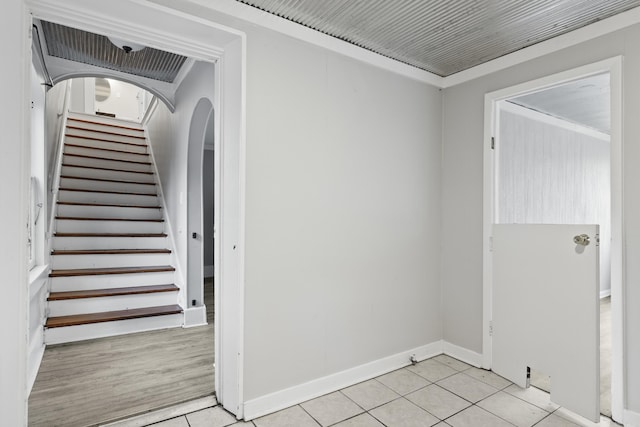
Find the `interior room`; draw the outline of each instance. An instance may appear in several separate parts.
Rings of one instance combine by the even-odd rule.
[[[128,378],[150,378],[154,371],[166,385],[145,384],[169,396],[174,388],[196,393],[176,402],[148,403],[134,397],[120,398],[127,410],[100,421],[162,426],[229,425],[267,426],[524,425],[640,426],[640,293],[635,285],[640,278],[640,196],[634,188],[639,177],[640,99],[640,1],[461,2],[218,0],[118,0],[105,2],[22,0],[2,4],[0,31],[6,67],[0,67],[0,76],[6,83],[0,114],[4,135],[0,158],[0,193],[7,208],[0,210],[0,258],[6,302],[0,332],[6,351],[0,352],[0,405],[6,425],[25,426],[38,423],[30,400],[40,395],[39,373],[49,372],[50,387],[61,387],[65,372],[52,356],[72,348],[82,363],[113,348],[141,363]],[[525,388],[529,364],[503,364],[505,337],[521,326],[524,303],[498,304],[499,278],[491,253],[504,221],[566,222],[562,227],[599,225],[599,242],[593,227],[550,245],[547,255],[561,250],[589,268],[561,270],[593,309],[579,327],[586,304],[557,302],[571,294],[559,286],[537,310],[558,321],[531,335],[555,342],[548,352],[590,345],[574,363],[561,358],[570,378],[540,367],[551,383]],[[581,115],[591,104],[610,114],[608,130],[553,111],[534,96],[540,89],[561,88],[563,101],[575,90],[602,89],[607,75],[610,103],[579,100]],[[102,372],[111,385],[93,391],[91,405],[76,402],[79,389],[56,389],[57,400],[44,398],[41,408],[67,406],[74,416],[98,406],[103,395],[125,396],[116,374]],[[494,157],[508,148],[498,124],[520,144],[532,138],[542,150],[516,145],[502,177],[496,195],[512,195],[527,208],[494,204]],[[606,343],[596,320],[601,297],[611,305],[598,318],[611,318],[610,380],[595,345]],[[121,347],[127,338],[141,346],[137,353],[155,356],[174,347],[175,368],[143,361]],[[207,374],[187,374],[194,342],[207,345]],[[125,96],[117,81],[135,85],[135,106],[119,117],[110,103]],[[555,131],[565,141],[584,139],[575,151],[545,138]],[[82,79],[83,96],[64,91],[72,79]],[[528,353],[527,339],[506,347],[509,351]],[[146,347],[141,336],[172,335]],[[536,160],[557,162],[562,169],[536,168]],[[572,182],[577,187],[554,199],[546,189],[567,189]],[[493,120],[499,103],[513,120]],[[566,217],[573,205],[580,205],[580,220]],[[508,275],[515,288],[528,281]],[[588,271],[591,286],[579,287]],[[93,109],[74,112],[73,104]],[[200,329],[208,339],[193,338]]]

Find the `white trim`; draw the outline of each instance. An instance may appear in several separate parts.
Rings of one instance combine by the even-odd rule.
[[[625,427],[640,427],[640,413],[629,410],[625,410],[624,413],[623,423]]]
[[[409,78],[438,87],[442,87],[443,81],[442,77],[407,64],[389,58],[379,54],[320,32],[234,0],[218,0],[214,2],[206,0],[195,0],[194,3],[207,8],[286,35],[340,54]]]
[[[244,241],[236,241],[238,235],[244,239],[244,186],[245,160],[244,155],[246,116],[245,88],[246,84],[246,40],[243,32],[145,0],[113,0],[108,3],[87,3],[81,0],[67,0],[63,3],[53,0],[25,0],[33,16],[79,29],[117,37],[197,59],[215,63],[217,67],[214,80],[218,97],[213,109],[220,115],[223,109],[225,120],[221,120],[216,124],[221,146],[240,147],[239,158],[234,166],[226,169],[227,181],[217,181],[225,192],[236,190],[235,197],[239,208],[231,209],[227,218],[221,220],[224,227],[217,227],[217,237],[237,246],[231,257],[221,255],[215,266],[230,265],[215,282],[217,294],[226,296],[222,311],[217,305],[216,315],[224,320],[215,322],[215,350],[218,367],[215,377],[215,392],[225,408],[242,418],[244,354],[243,350],[244,336]],[[222,77],[221,62],[225,58],[231,72]],[[228,379],[224,384],[218,380],[223,374]],[[238,180],[242,185],[237,189]]]
[[[558,51],[631,26],[640,22],[640,7],[635,8],[570,32],[536,44],[452,75],[443,78],[441,89],[455,86],[502,70]]]
[[[411,363],[410,359],[413,355],[419,361],[427,359],[442,353],[443,341],[438,341],[374,361],[334,374],[250,400],[245,403],[245,420],[250,420],[335,391],[407,366]]]
[[[177,34],[171,28],[164,28],[160,29],[154,26],[138,24],[134,26],[128,25],[128,19],[116,20],[112,19],[102,20],[115,10],[105,10],[93,4],[89,5],[75,1],[66,2],[62,4],[53,0],[25,0],[35,17],[73,27],[84,31],[97,32],[106,36],[118,37],[150,47],[175,53],[205,61],[213,62],[221,55],[223,50],[202,40]],[[173,10],[142,0],[125,0],[116,2],[112,1],[108,6],[124,14],[132,14],[127,4],[134,5],[143,8],[168,13],[179,18],[188,19],[228,33],[239,34],[235,30],[207,21],[194,19],[184,14],[180,14]]]
[[[601,299],[611,296],[611,289],[608,289],[604,290],[600,290],[599,297]]]
[[[204,305],[195,307],[191,307],[184,309],[184,323],[183,328],[189,328],[199,326],[208,325],[207,321],[206,306]]]
[[[214,277],[214,265],[205,265],[204,268],[204,278],[210,278]]]
[[[623,248],[625,244],[623,230],[624,220],[622,207],[623,181],[622,101],[622,56],[615,57],[485,94],[484,129],[483,229],[483,367],[490,370],[492,357],[491,338],[489,331],[492,309],[492,280],[493,276],[491,246],[492,226],[494,215],[494,174],[495,162],[490,143],[497,125],[497,103],[508,98],[538,91],[564,83],[604,72],[610,72],[611,102],[611,187],[612,203],[611,210],[612,234],[611,257],[612,326],[613,330],[612,339],[612,411],[614,419],[622,419],[625,393],[624,358],[624,292],[626,285],[624,274],[625,261]]]
[[[626,397],[625,352],[626,345],[625,340],[626,327],[625,323],[626,279],[626,257],[625,219],[623,205],[624,183],[624,162],[623,109],[623,84],[622,57],[616,57],[610,65],[611,111],[611,210],[612,214],[611,233],[611,283],[612,303],[611,307],[612,329],[612,384],[612,416],[614,420],[621,419],[624,415]]]
[[[483,355],[481,354],[445,341],[443,341],[443,353],[466,363],[476,367],[482,367]]]
[[[504,111],[519,115],[526,118],[563,129],[607,142],[610,142],[610,135],[595,129],[586,126],[553,116],[510,102],[502,102],[499,107]]]
[[[360,47],[234,0],[219,0],[215,2],[199,0],[193,2],[207,8],[286,35],[412,79],[441,88],[449,88],[584,42],[630,26],[640,22],[640,7],[630,10],[495,59],[446,77],[442,77],[415,67],[389,58]],[[129,39],[152,47],[166,49],[167,45],[193,58],[211,61],[216,58],[212,55],[212,48],[203,43],[189,44],[189,40],[181,38],[174,40],[168,39],[164,34],[156,38],[148,36],[148,26],[131,29],[121,25],[106,25],[92,16],[80,25],[74,24],[79,29],[96,31],[98,28],[103,34],[114,35],[121,32],[130,34]],[[81,22],[85,12],[76,8],[37,1],[40,14],[48,15],[49,19],[65,24],[70,20]],[[171,13],[182,18],[187,18],[199,23],[210,25],[210,21],[172,9]],[[142,0],[129,0],[134,3],[159,10],[165,7]],[[235,29],[219,25],[215,25],[219,30],[238,33]]]
[[[632,9],[567,33],[503,56],[449,76],[443,77],[400,62],[311,29],[234,0],[219,0],[215,2],[204,0],[197,0],[193,2],[207,8],[289,36],[409,78],[441,88],[452,87],[528,61],[587,41],[630,26],[640,22],[640,7]]]

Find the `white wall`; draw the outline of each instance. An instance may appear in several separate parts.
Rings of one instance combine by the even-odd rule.
[[[624,233],[626,241],[626,302],[626,348],[627,408],[640,413],[640,311],[640,288],[636,285],[640,278],[640,263],[632,261],[640,257],[640,197],[634,184],[640,181],[640,170],[635,166],[640,160],[640,145],[633,143],[640,138],[640,81],[636,77],[640,72],[640,52],[637,48],[637,41],[640,37],[640,26],[636,25],[542,57],[445,90],[444,94],[443,219],[443,268],[442,273],[444,328],[444,339],[476,352],[482,352],[482,242],[484,97],[486,93],[620,54],[624,55],[623,71],[624,93],[623,117],[624,173]]]
[[[3,308],[0,312],[0,340],[4,349],[0,353],[0,399],[4,424],[14,426],[26,426],[27,414],[26,372],[27,352],[27,302],[26,229],[24,225],[26,220],[29,168],[29,136],[24,119],[30,116],[28,107],[29,93],[28,64],[31,59],[27,37],[30,28],[26,23],[22,2],[11,1],[3,4],[0,20],[0,44],[5,58],[11,58],[12,66],[0,67],[0,80],[4,82],[3,98],[11,101],[0,103],[0,127],[3,131],[3,142],[0,146],[0,193],[3,205],[11,208],[0,209],[0,235],[3,243],[0,247],[0,268],[2,272]]]
[[[175,250],[179,266],[180,282],[186,285],[187,247],[189,231],[187,227],[187,166],[189,133],[192,115],[197,102],[202,98],[207,98],[213,102],[214,71],[213,64],[198,62],[194,66],[176,93],[176,111],[172,115],[163,103],[159,103],[156,110],[147,125],[151,145],[158,170],[159,177],[166,203],[166,216],[172,228],[176,246]]]
[[[440,302],[440,219],[441,95],[438,89],[362,63],[297,40],[199,8],[196,15],[247,32],[247,82],[245,333],[244,400],[250,401],[435,342],[442,338]],[[177,181],[171,193],[177,195],[186,184]],[[185,150],[176,161],[184,164]]]
[[[440,219],[441,96],[437,89],[266,30],[242,26],[247,32],[247,165],[246,236],[245,399],[250,400],[440,340],[441,327],[439,271]]]
[[[610,136],[506,102],[500,102],[499,137],[496,148],[498,157],[497,196],[497,223],[508,224],[600,224],[600,290],[603,295],[610,291],[611,241]]]
[[[75,78],[71,80],[71,91],[70,110],[75,112],[86,113],[93,113],[93,111],[89,111],[90,107],[86,105],[85,86],[85,82],[86,78]]]
[[[130,120],[140,122],[144,113],[142,105],[145,91],[131,84],[113,79],[107,79],[110,85],[111,93],[109,97],[103,101],[95,101],[95,111],[99,112],[114,113],[118,119]]]

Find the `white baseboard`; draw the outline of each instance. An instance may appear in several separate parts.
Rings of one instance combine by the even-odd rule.
[[[600,294],[599,295],[600,299],[605,298],[611,296],[611,289],[606,289],[608,290],[600,290]]]
[[[482,354],[478,353],[445,341],[443,341],[443,353],[459,360],[469,364],[478,368],[482,366]]]
[[[203,306],[191,307],[184,310],[184,328],[207,325],[207,321],[206,306],[202,305]]]
[[[625,410],[624,413],[624,426],[627,427],[640,427],[640,413],[629,410]]]
[[[204,276],[205,278],[209,278],[214,277],[214,265],[205,265],[204,268]]]
[[[347,387],[409,365],[411,356],[420,361],[438,355],[442,353],[443,344],[441,340],[426,345],[390,356],[321,378],[247,401],[244,405],[244,419],[248,421],[256,418]]]

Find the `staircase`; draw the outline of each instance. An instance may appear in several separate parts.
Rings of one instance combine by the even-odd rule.
[[[174,270],[161,207],[144,131],[140,126],[107,118],[75,114],[70,114],[67,121],[54,223],[51,255],[50,292],[48,299],[48,316],[45,326],[45,343],[52,344],[179,326],[183,323],[183,311],[178,302],[179,289],[174,283]]]

